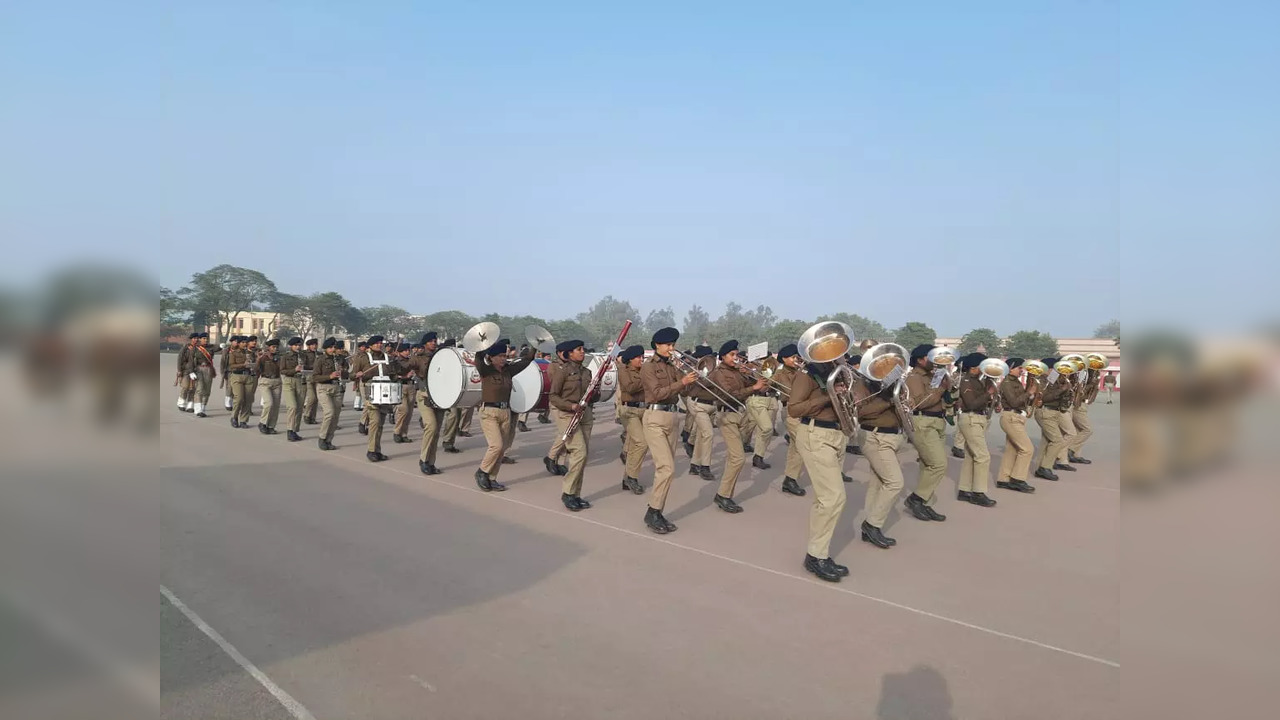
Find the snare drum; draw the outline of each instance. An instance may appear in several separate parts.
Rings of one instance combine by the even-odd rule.
[[[431,401],[436,408],[449,409],[456,407],[466,409],[479,405],[482,399],[481,378],[472,361],[470,354],[456,348],[441,348],[433,355],[428,368],[427,386]]]
[[[617,367],[615,359],[601,379],[598,389],[599,397],[597,402],[604,403],[609,402],[613,397],[617,388]],[[586,365],[593,378],[608,356],[601,354],[592,354]]]
[[[402,400],[402,384],[398,381],[394,381],[384,377],[372,379],[366,382],[368,389],[369,403],[376,405],[399,405]]]
[[[513,385],[510,403],[513,412],[520,413],[545,410],[548,406],[551,381],[551,365],[549,361],[537,359],[524,370],[513,377]]]

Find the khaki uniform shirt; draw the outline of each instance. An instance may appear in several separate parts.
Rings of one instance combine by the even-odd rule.
[[[960,403],[961,410],[965,412],[986,414],[990,410],[991,402],[990,390],[992,386],[982,377],[973,377],[966,374],[961,380],[959,385]]]
[[[581,401],[592,379],[591,372],[580,363],[568,360],[553,368],[548,400],[551,406],[563,412],[574,413],[574,405]],[[598,400],[599,394],[598,388],[588,402],[593,403]]]
[[[1028,391],[1017,378],[1009,376],[1001,383],[999,392],[1002,404],[1005,410],[1026,412],[1030,397]],[[1033,378],[1028,382],[1034,382]]]
[[[722,388],[730,395],[741,402],[756,392],[752,389],[755,382],[739,369],[720,364],[708,375],[708,380]],[[717,406],[725,409],[734,410],[717,401]]]
[[[943,394],[948,386],[948,381],[944,379],[941,385],[936,389],[931,387],[933,373],[917,367],[911,369],[906,378],[906,387],[910,396],[910,403],[914,411],[925,412],[943,412],[945,408]]]
[[[508,361],[500,371],[489,362],[486,356],[477,356],[475,366],[481,377],[482,395],[482,403],[509,403],[513,384],[512,378],[527,367],[532,361],[532,354],[516,361]]]
[[[618,382],[617,391],[620,395],[622,403],[644,403],[644,387],[641,378],[641,371],[630,369],[630,363],[619,365],[617,374]]]
[[[797,372],[791,386],[791,398],[788,404],[788,416],[799,419],[810,418],[824,421],[837,422],[838,418],[834,409],[831,404],[830,396],[808,372]]]
[[[281,356],[281,374],[286,377],[294,377],[299,375],[297,367],[301,362],[301,353],[290,349],[283,352]]]
[[[337,371],[337,361],[336,357],[322,352],[315,355],[313,368],[314,372],[313,378],[315,383],[322,384],[331,384],[336,381],[329,377],[333,372]]]
[[[684,388],[682,381],[683,375],[671,362],[669,358],[664,358],[656,354],[643,364],[639,372],[644,394],[644,403],[649,404],[676,404],[679,396]]]
[[[901,424],[896,410],[894,406],[892,386],[873,393],[873,389],[864,381],[860,381],[855,384],[854,393],[855,402],[859,402],[858,411],[858,421],[860,425],[884,429],[899,428]]]
[[[258,362],[258,375],[263,378],[270,379],[281,378],[282,367],[279,361],[280,356],[277,352],[266,356]]]

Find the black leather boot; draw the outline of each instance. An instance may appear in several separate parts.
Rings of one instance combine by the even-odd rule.
[[[762,457],[758,455],[753,455],[752,466],[758,469],[766,470],[771,468],[770,464],[766,463]]]
[[[828,582],[839,582],[843,576],[829,557],[821,560],[807,554],[804,561],[804,566],[807,571]]]
[[[661,511],[649,507],[646,513],[644,520],[645,524],[656,534],[666,534],[675,529],[673,525],[669,531],[668,526],[670,525],[662,515]]]
[[[548,473],[554,476],[559,474],[558,471],[557,466],[551,458],[545,455],[543,461],[546,469]]]
[[[741,513],[744,509],[731,498],[727,497],[723,497],[717,494],[714,499],[715,504],[724,511],[731,514]]]
[[[296,442],[302,439],[295,431],[289,430],[287,433],[287,440],[291,442]]]
[[[963,459],[967,456],[964,450],[958,448],[952,447],[951,452],[952,456],[961,459]]]
[[[883,549],[887,549],[897,544],[895,540],[884,535],[881,529],[871,525],[864,521],[861,526],[861,539]]]
[[[492,491],[492,485],[488,474],[478,469],[475,473],[475,478],[477,486],[482,490],[486,492]]]
[[[625,476],[622,482],[622,488],[628,490],[637,495],[640,495],[644,493],[644,488],[638,479]]]
[[[1060,470],[1065,471],[1074,472],[1078,470],[1069,464],[1063,463],[1058,463],[1054,462],[1053,469],[1056,471]]]
[[[806,494],[805,490],[799,486],[798,482],[793,478],[785,477],[781,488],[782,492],[802,497]]]
[[[709,466],[699,466],[698,475],[705,481],[713,481],[716,479],[712,474]]]
[[[1068,459],[1069,463],[1082,464],[1091,464],[1092,461],[1081,456],[1077,455],[1073,452],[1069,450]]]
[[[981,492],[971,492],[969,500],[970,503],[981,507],[994,507],[998,502]]]
[[[1035,488],[1025,481],[1018,479],[1012,479],[1005,481],[997,481],[997,487],[1025,493],[1035,493]]]
[[[579,503],[579,499],[575,496],[567,494],[562,494],[562,502],[565,507],[571,511],[577,512],[584,508]]]
[[[751,444],[744,444],[743,449],[744,453],[750,454],[754,452],[754,446]]]
[[[523,432],[530,432],[531,430],[524,421],[519,421],[517,424],[518,431]]]
[[[925,511],[926,505],[923,499],[913,493],[908,496],[904,502],[904,506],[912,516],[922,521],[932,521],[932,517]]]

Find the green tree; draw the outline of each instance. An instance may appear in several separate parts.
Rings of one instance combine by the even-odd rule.
[[[464,312],[457,310],[447,310],[433,313],[425,316],[418,324],[417,333],[420,339],[422,333],[431,330],[436,331],[441,341],[449,338],[460,339],[470,327],[479,322],[476,318]]]
[[[589,346],[603,351],[617,336],[626,321],[631,319],[634,323],[640,321],[640,312],[628,302],[616,299],[610,295],[601,299],[587,311],[577,316],[577,321],[586,331],[586,336],[579,338]]]
[[[1025,330],[1014,333],[1006,340],[1004,350],[1007,357],[1018,357],[1026,359],[1038,359],[1046,357],[1056,357],[1059,353],[1057,340],[1048,334],[1039,331]]]
[[[812,324],[801,320],[788,319],[775,322],[768,328],[763,339],[768,341],[770,352],[775,353],[786,345],[796,343],[805,330]]]
[[[909,351],[916,346],[922,344],[935,344],[937,334],[932,328],[921,322],[912,321],[905,324],[894,333],[894,342],[904,347]]]
[[[680,347],[691,347],[705,340],[710,341],[708,334],[711,329],[711,321],[708,313],[695,303],[686,314],[681,332]]]
[[[634,327],[627,341],[627,345],[640,344],[647,348],[653,333],[665,327],[676,327],[676,322],[674,312],[670,306],[665,308],[651,310],[646,317],[642,326],[638,331]]]
[[[225,335],[242,312],[266,308],[277,300],[279,292],[275,284],[261,272],[226,264],[222,264],[201,273],[194,274],[189,283],[177,292],[177,297],[182,300],[184,308],[198,317],[198,322],[216,327],[219,335]]]
[[[890,340],[894,335],[887,328],[878,322],[856,314],[840,312],[821,317],[825,320],[830,319],[848,324],[854,331],[855,340],[859,343],[865,340],[874,340],[882,342]]]
[[[403,308],[387,305],[374,306],[360,309],[365,319],[368,333],[373,334],[380,334],[389,339],[403,338],[408,339],[417,331],[420,321],[412,316]]]
[[[1003,341],[995,331],[989,328],[977,328],[964,335],[957,349],[962,354],[966,354],[980,351],[992,357],[1001,357]]]
[[[186,329],[186,322],[188,315],[183,309],[183,303],[173,290],[161,286],[159,295],[160,337],[167,337],[180,334]]]
[[[362,333],[367,330],[368,323],[363,313],[352,305],[344,296],[335,292],[324,292],[307,296],[277,295],[275,311],[282,315],[281,324],[292,326],[303,338]]]
[[[1120,336],[1120,321],[1117,319],[1112,319],[1095,329],[1093,338],[1114,338],[1118,339]]]
[[[580,340],[587,344],[591,342],[588,338],[588,331],[583,325],[575,320],[569,319],[564,320],[551,321],[546,327],[556,339],[558,343],[569,340]]]

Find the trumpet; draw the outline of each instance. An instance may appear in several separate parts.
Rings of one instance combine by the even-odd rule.
[[[693,373],[697,375],[696,383],[714,397],[716,401],[728,407],[735,412],[741,412],[745,410],[745,405],[739,401],[723,388],[710,381],[705,370],[700,368],[697,360],[673,348],[671,354],[672,364],[683,374]]]

